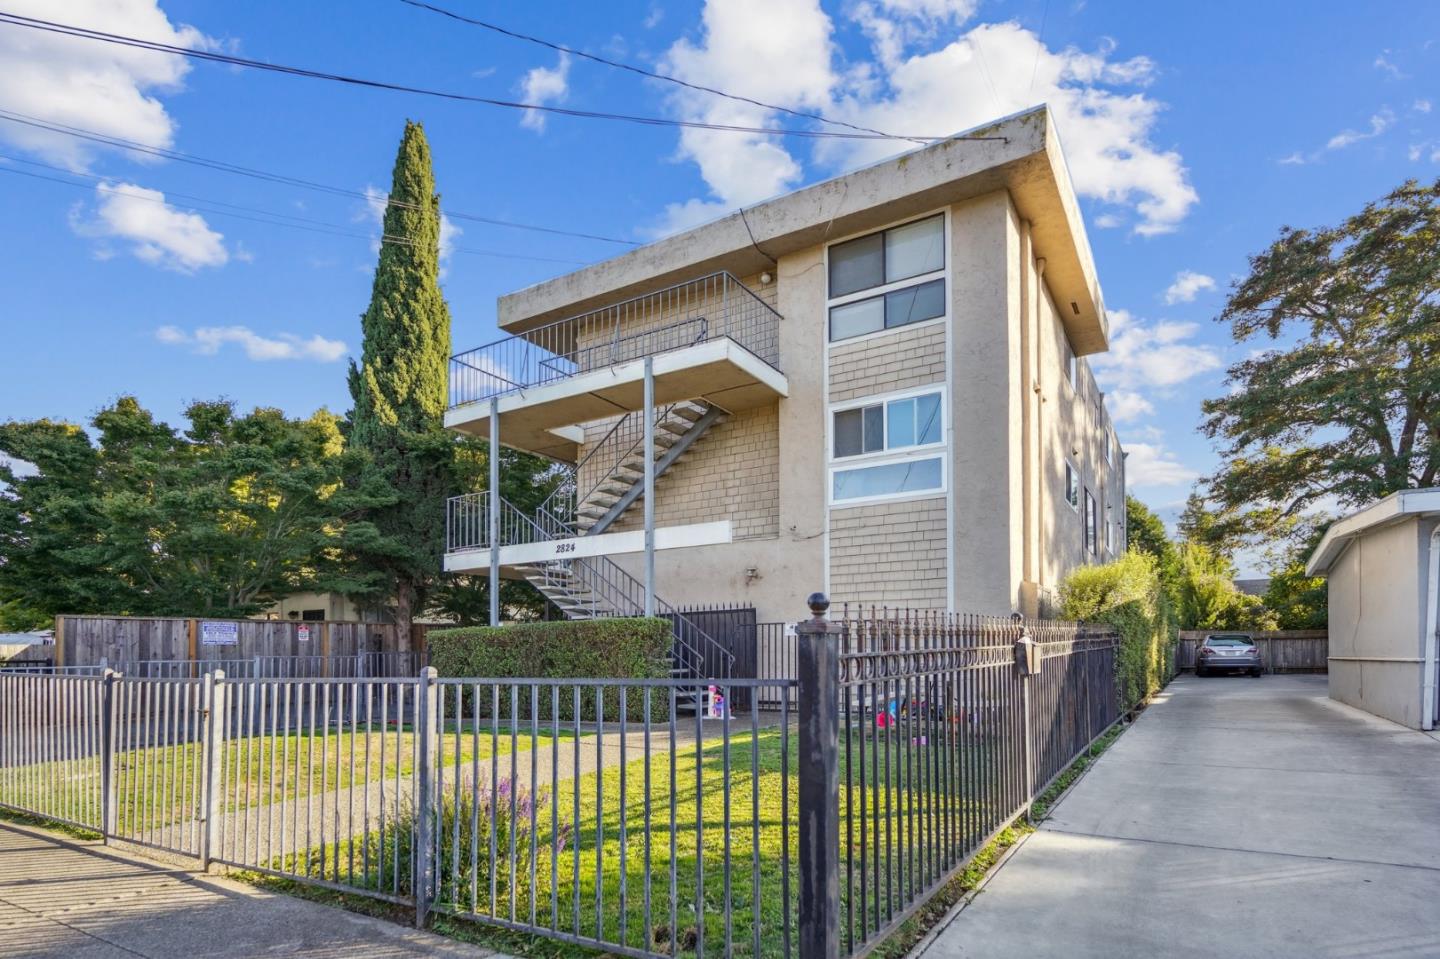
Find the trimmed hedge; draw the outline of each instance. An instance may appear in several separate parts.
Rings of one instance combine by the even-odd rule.
[[[488,679],[527,678],[604,680],[609,679],[670,679],[672,632],[670,620],[655,618],[608,618],[508,624],[500,627],[465,627],[430,631],[427,638],[431,662],[441,677]],[[618,719],[619,689],[612,686],[604,691],[605,717]],[[628,711],[632,718],[641,718],[644,694],[637,690],[629,693]],[[573,695],[567,690],[560,695],[560,720],[573,720]],[[595,698],[593,690],[583,692],[581,719],[595,719]],[[654,694],[651,707],[668,713],[668,696]],[[508,689],[501,689],[502,716],[512,715]],[[549,690],[541,694],[541,719],[549,719]],[[528,694],[520,702],[520,716],[529,719]],[[481,701],[481,712],[486,715],[492,703]]]
[[[1065,580],[1059,592],[1064,618],[1113,625],[1121,635],[1117,659],[1117,686],[1123,708],[1135,708],[1159,690],[1171,679],[1178,631],[1171,605],[1163,585],[1157,560],[1151,555],[1132,550],[1108,564],[1076,568]]]

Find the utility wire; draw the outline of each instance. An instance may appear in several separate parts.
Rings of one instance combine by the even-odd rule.
[[[225,161],[210,159],[166,148],[151,146],[122,138],[38,118],[0,108],[0,119],[105,145],[261,180],[369,201],[374,197],[364,192],[242,166]],[[534,225],[445,209],[441,213],[451,218],[486,224],[633,246],[641,245],[635,241]],[[389,199],[392,204],[407,209],[421,209],[420,205],[397,199]]]
[[[399,0],[407,5],[432,12],[451,19],[488,30],[506,36],[542,46],[565,54],[582,58],[651,79],[669,82],[686,88],[790,115],[799,118],[813,120],[888,139],[907,140],[922,144],[929,143],[930,139],[900,136],[826,117],[818,113],[810,113],[773,104],[687,81],[672,75],[658,73],[513,30],[485,21],[470,17],[421,0]]]
[[[166,197],[176,197],[199,202],[188,207],[196,211],[269,225],[287,227],[321,234],[368,240],[375,239],[372,234],[348,229],[341,225],[178,193],[162,192],[163,196],[157,197],[111,186],[103,177],[66,170],[36,161],[0,154],[0,159],[24,163],[92,181],[97,192],[169,207]],[[454,252],[504,259],[545,262],[569,265],[588,265],[583,261],[541,257],[453,246]],[[91,185],[70,179],[0,165],[0,173],[13,174],[88,190]],[[381,233],[381,243],[414,246],[413,238]]]
[[[884,140],[901,139],[928,142],[944,137],[900,137],[867,133],[721,124],[658,117],[580,110],[548,105],[508,101],[449,91],[443,91],[271,63],[210,51],[172,45],[0,11],[0,23],[68,36],[247,68],[365,87],[514,109],[531,110],[571,117],[622,121],[643,125],[819,139]],[[974,140],[1006,140],[1003,136],[959,138]]]

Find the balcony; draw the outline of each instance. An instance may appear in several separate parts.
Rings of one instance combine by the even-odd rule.
[[[720,272],[533,329],[452,357],[450,367],[450,405],[445,418],[446,427],[479,436],[488,436],[491,399],[498,401],[502,443],[573,463],[584,436],[578,425],[643,408],[644,361],[653,357],[656,405],[699,398],[731,412],[772,403],[789,392],[779,361],[779,314],[729,273]]]

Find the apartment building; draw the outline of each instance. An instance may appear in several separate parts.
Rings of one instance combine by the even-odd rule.
[[[1063,576],[1077,565],[1103,561],[1124,551],[1125,458],[1086,358],[1108,348],[1107,320],[1093,261],[1051,115],[1042,107],[755,206],[597,264],[499,298],[502,340],[453,357],[448,427],[552,458],[566,477],[561,490],[538,511],[524,512],[484,492],[451,500],[447,570],[528,578],[575,617],[639,611],[649,594],[659,610],[733,602],[755,607],[760,620],[796,620],[804,594],[823,588],[835,602],[997,613],[1045,614]],[[654,496],[644,496],[648,463]]]

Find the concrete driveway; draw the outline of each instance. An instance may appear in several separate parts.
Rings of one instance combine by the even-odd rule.
[[[1026,957],[1435,957],[1440,956],[1440,741],[1328,700],[1325,676],[1183,677],[1124,734],[968,905],[920,952],[924,959]]]

